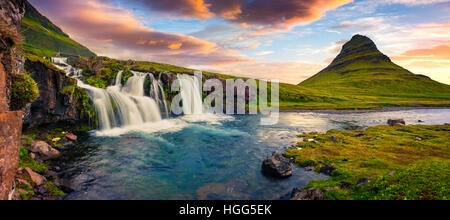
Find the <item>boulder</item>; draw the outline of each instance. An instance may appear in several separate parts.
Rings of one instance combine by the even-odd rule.
[[[37,186],[41,186],[42,185],[47,181],[46,178],[37,173],[36,173],[29,168],[27,168],[29,167],[25,168],[25,172]]]
[[[335,143],[337,143],[337,140],[335,136],[333,135],[332,135],[329,137],[331,138],[329,139]]]
[[[388,125],[393,126],[405,126],[406,124],[404,120],[402,119],[389,119],[388,121]]]
[[[396,173],[396,171],[392,171],[387,175],[390,177],[394,176]]]
[[[68,134],[67,133],[65,137],[70,141],[77,141],[78,137],[77,139],[77,136],[71,133]]]
[[[347,188],[345,189],[351,188],[352,184],[352,183],[344,181],[341,181],[340,184],[342,188]]]
[[[337,170],[336,169],[336,167],[330,166],[324,166],[320,168],[320,173],[322,173],[326,175],[331,176],[333,171]]]
[[[377,179],[373,178],[360,178],[358,182],[356,187],[359,188],[361,188],[365,186],[371,182],[375,181]]]
[[[60,156],[60,152],[57,150],[51,147],[50,145],[43,141],[33,141],[30,147],[30,151],[31,151],[34,153],[38,153],[38,154],[46,159],[52,159],[57,157]]]
[[[295,196],[290,199],[293,200],[326,200],[327,198],[325,194],[320,190],[316,188],[308,189],[310,190],[304,190],[302,191],[297,188],[293,191],[292,195]]]
[[[292,172],[291,161],[287,158],[280,154],[273,154],[273,155],[265,160],[262,165],[262,173],[268,176],[280,178],[286,178],[292,176]]]

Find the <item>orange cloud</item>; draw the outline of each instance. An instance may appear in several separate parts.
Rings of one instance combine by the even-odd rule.
[[[201,19],[209,18],[214,16],[218,16],[228,21],[246,26],[253,25],[258,26],[262,26],[266,29],[285,29],[293,25],[300,23],[313,21],[321,18],[327,11],[352,2],[355,0],[134,0],[134,2],[140,3],[155,11],[186,17]]]
[[[431,48],[410,50],[400,55],[393,57],[393,60],[408,69],[416,73],[427,75],[438,81],[450,84],[450,40],[447,44],[439,45]]]
[[[115,7],[110,0],[97,0],[83,1],[61,0],[56,1],[52,0],[36,0],[41,11],[53,21],[67,32],[72,33],[74,38],[87,46],[99,54],[111,56],[118,58],[125,58],[144,59],[146,60],[163,57],[165,59],[160,61],[172,63],[178,62],[182,59],[184,64],[188,63],[194,65],[219,65],[231,63],[248,62],[248,59],[236,53],[231,53],[215,43],[184,35],[164,32],[159,31],[143,26],[139,20],[135,18],[130,11]],[[175,49],[177,57],[171,57],[174,53]],[[192,1],[197,6],[199,1]],[[67,8],[70,8],[70,13],[67,12]]]

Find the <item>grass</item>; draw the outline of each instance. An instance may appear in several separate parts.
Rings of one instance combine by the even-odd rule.
[[[448,199],[450,191],[450,146],[448,142],[450,138],[450,125],[423,126],[419,125],[403,127],[378,126],[362,131],[345,131],[331,130],[324,134],[312,133],[300,135],[306,140],[315,139],[319,143],[309,142],[298,143],[298,148],[286,151],[286,156],[293,158],[298,166],[315,166],[317,172],[323,166],[333,166],[337,168],[330,179],[322,181],[313,181],[306,188],[340,187],[342,180],[353,184],[352,189],[340,189],[326,192],[329,199]],[[365,177],[378,179],[361,189],[355,187],[358,180]],[[337,139],[336,143],[331,140],[331,134]],[[397,172],[392,176],[387,175],[393,171]]]
[[[53,56],[60,52],[64,54],[86,56],[95,56],[95,54],[85,47],[73,40],[59,28],[46,18],[39,13],[33,6],[27,2],[26,5],[26,12],[22,22],[21,32],[25,39],[22,49],[30,53],[43,57],[48,57]]]

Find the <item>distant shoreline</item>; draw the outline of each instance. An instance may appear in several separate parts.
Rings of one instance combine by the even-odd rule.
[[[384,108],[372,109],[362,109],[354,110],[350,109],[346,110],[340,109],[296,109],[284,110],[280,110],[280,112],[307,112],[326,113],[336,114],[357,113],[378,112],[390,112],[395,111],[414,110],[418,110],[422,109],[426,110],[437,109],[450,109],[450,107],[382,107]]]

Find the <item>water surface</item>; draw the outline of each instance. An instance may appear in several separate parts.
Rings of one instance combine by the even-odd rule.
[[[67,152],[69,160],[64,167],[66,171],[61,175],[75,188],[75,192],[69,194],[66,199],[161,199],[165,200],[178,199],[278,199],[286,195],[295,187],[304,187],[310,180],[327,178],[326,176],[307,171],[298,167],[294,167],[294,174],[290,179],[280,180],[268,178],[261,174],[261,165],[263,160],[274,151],[282,152],[298,141],[297,136],[303,132],[325,132],[330,129],[363,129],[369,126],[386,124],[387,120],[393,118],[404,118],[408,124],[419,124],[418,120],[425,121],[420,124],[442,124],[450,122],[450,109],[417,109],[397,111],[337,114],[333,113],[303,112],[281,112],[279,124],[272,126],[260,126],[260,116],[229,116],[183,117],[126,129],[118,129],[107,132],[97,132],[88,137],[77,147]]]

